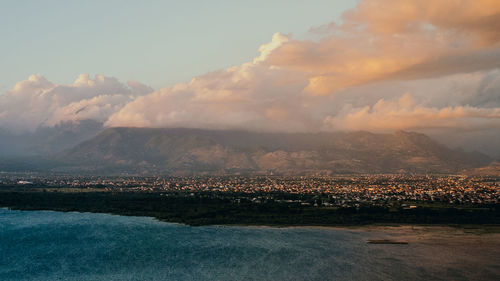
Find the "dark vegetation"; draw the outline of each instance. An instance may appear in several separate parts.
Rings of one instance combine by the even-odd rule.
[[[21,191],[9,190],[0,191],[0,207],[22,210],[46,210],[108,213],[122,215],[155,217],[160,220],[195,225],[205,225],[222,224],[295,226],[306,225],[331,226],[348,225],[381,224],[500,224],[500,211],[498,205],[456,205],[440,203],[428,203],[424,205],[416,203],[418,207],[411,209],[404,208],[401,202],[385,206],[378,206],[367,204],[363,204],[358,207],[318,207],[296,202],[278,202],[267,195],[267,199],[261,200],[255,200],[255,194],[222,193],[192,193],[128,192],[62,192],[55,190],[46,190],[26,189]],[[288,198],[295,195],[285,194]],[[274,198],[281,196],[277,193]]]

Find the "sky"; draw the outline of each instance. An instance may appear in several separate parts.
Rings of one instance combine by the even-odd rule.
[[[433,1],[407,0],[362,0],[358,1],[252,1],[246,4],[239,1],[157,1],[79,1],[19,1],[1,2],[0,16],[1,60],[0,130],[33,131],[40,127],[89,119],[101,122],[106,126],[167,127],[303,132],[364,130],[385,133],[404,130],[426,133],[453,147],[461,146],[500,156],[500,3],[496,0],[439,0]]]
[[[5,91],[32,74],[39,73],[56,83],[70,83],[81,73],[109,75],[124,80],[137,80],[152,86],[156,89],[177,83],[188,81],[194,76],[213,70],[240,64],[251,59],[258,54],[257,49],[259,45],[268,41],[274,32],[304,36],[309,28],[339,18],[344,10],[355,5],[355,1],[301,0],[273,0],[235,1],[225,0],[203,1],[166,1],[94,0],[82,1],[50,0],[44,1],[29,0],[25,1],[0,1],[0,60],[2,64],[0,71],[0,90]]]

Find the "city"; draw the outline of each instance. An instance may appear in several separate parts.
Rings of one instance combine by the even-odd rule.
[[[83,192],[146,192],[167,195],[172,193],[192,196],[199,194],[214,196],[233,194],[236,201],[238,197],[249,198],[258,204],[264,200],[275,200],[282,203],[300,203],[304,205],[313,205],[317,207],[357,207],[361,204],[366,204],[380,206],[391,206],[403,204],[407,202],[426,203],[438,202],[452,205],[477,204],[500,204],[500,178],[494,177],[467,176],[459,175],[353,175],[310,177],[251,176],[211,176],[177,177],[97,176],[42,175],[34,174],[9,174],[5,173],[0,175],[0,189],[13,191],[23,189],[44,191]]]

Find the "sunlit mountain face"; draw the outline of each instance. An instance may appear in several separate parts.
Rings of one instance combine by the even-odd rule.
[[[464,170],[488,165],[493,159],[481,153],[470,153],[450,149],[434,141],[423,134],[400,131],[393,134],[376,134],[367,132],[337,133],[258,133],[245,131],[185,129],[113,128],[106,130],[97,136],[57,155],[55,159],[68,171],[109,172],[126,171],[132,173],[162,173],[182,175],[187,174],[257,174],[298,175],[358,173],[455,173]]]

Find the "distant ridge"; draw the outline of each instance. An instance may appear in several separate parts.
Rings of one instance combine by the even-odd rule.
[[[98,173],[112,173],[123,172],[145,174],[169,174],[178,175],[201,174],[270,174],[293,175],[362,173],[452,173],[487,165],[492,161],[489,157],[480,153],[470,153],[451,149],[419,133],[400,131],[390,134],[377,134],[363,131],[347,133],[265,133],[231,130],[210,130],[179,128],[164,129],[150,128],[133,128],[122,127],[106,129],[96,136],[56,155],[55,159],[59,164],[57,170],[71,172],[80,171]]]

